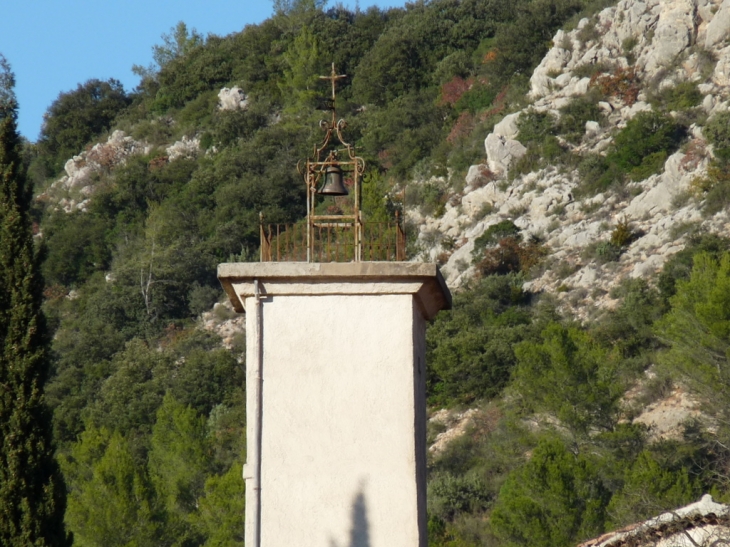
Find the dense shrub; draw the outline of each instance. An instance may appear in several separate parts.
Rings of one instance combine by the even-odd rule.
[[[627,122],[626,126],[616,135],[613,146],[606,156],[595,154],[585,156],[578,168],[583,182],[578,191],[579,195],[593,194],[604,191],[613,185],[622,183],[627,179],[642,180],[661,170],[669,154],[677,150],[685,134],[685,129],[675,122],[669,117],[650,111],[640,113]]]
[[[602,122],[605,116],[598,106],[596,101],[589,95],[586,96],[572,100],[570,103],[560,109],[560,118],[557,125],[557,133],[561,135],[567,140],[574,143],[579,142],[585,134],[586,130],[586,122],[591,121]]]
[[[696,82],[687,81],[678,83],[674,86],[663,89],[655,94],[650,101],[659,109],[670,111],[683,111],[695,107],[702,101],[703,95],[699,90]]]
[[[640,180],[662,168],[665,158],[677,149],[684,135],[684,131],[670,118],[654,112],[641,112],[627,122],[626,127],[617,134],[614,141],[614,150],[608,155],[608,160],[615,163],[634,180]]]
[[[573,455],[559,440],[544,440],[536,447],[530,459],[523,467],[511,474],[501,489],[491,518],[492,524],[499,537],[509,544],[536,547],[568,546],[602,531],[606,515],[605,510],[611,495],[603,483],[595,466],[586,458]]]
[[[714,147],[714,154],[718,157],[725,160],[730,160],[730,112],[726,111],[717,114],[711,118],[703,129],[703,134]]]
[[[46,163],[53,173],[59,172],[67,160],[80,153],[89,141],[111,127],[115,119],[131,102],[119,81],[112,79],[105,81],[92,79],[83,84],[79,84],[76,90],[60,94],[48,109],[40,135],[39,144],[44,155]]]
[[[456,296],[453,311],[441,313],[427,333],[428,396],[430,401],[444,405],[491,397],[499,393],[508,380],[515,361],[513,345],[517,342],[531,336],[529,302],[527,295],[522,292],[518,278],[512,275],[484,277],[472,290],[462,292]]]

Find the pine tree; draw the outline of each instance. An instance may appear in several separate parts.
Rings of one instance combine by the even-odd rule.
[[[32,192],[25,180],[20,155],[20,139],[16,129],[17,105],[13,91],[14,77],[5,58],[0,54],[0,544],[6,547],[66,546],[71,544],[71,537],[65,531],[63,520],[65,509],[65,485],[55,458],[52,437],[51,415],[44,402],[44,386],[49,374],[48,341],[41,309],[42,287],[37,254],[34,250],[29,213]]]

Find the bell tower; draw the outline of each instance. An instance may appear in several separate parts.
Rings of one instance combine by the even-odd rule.
[[[385,261],[362,260],[364,254],[375,256],[367,225],[359,210],[359,179],[365,164],[341,138],[342,121],[335,122],[334,108],[331,122],[323,123],[326,135],[324,144],[316,148],[314,156],[299,166],[307,185],[308,224],[306,257],[286,241],[298,241],[294,225],[262,233],[262,263],[220,263],[217,275],[235,310],[246,315],[246,494],[246,547],[427,547],[426,516],[425,323],[451,304],[451,296],[436,265],[403,261],[403,252],[384,253]],[[354,213],[334,218],[313,213],[316,196],[343,196],[342,192],[356,193]],[[336,224],[352,252],[316,254],[325,260],[314,261],[322,224]],[[327,149],[333,130],[345,150]],[[380,232],[402,237],[396,228],[379,227]],[[330,77],[333,88],[339,77],[333,69]],[[343,176],[354,178],[348,192]]]

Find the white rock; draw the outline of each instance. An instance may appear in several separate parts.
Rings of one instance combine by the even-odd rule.
[[[593,121],[586,121],[585,127],[586,135],[590,137],[594,136],[600,132],[600,126],[599,122]]]
[[[249,103],[247,95],[243,92],[242,88],[236,87],[231,88],[223,87],[218,94],[219,102],[218,106],[219,110],[230,110],[228,111],[243,109],[247,108]]]
[[[493,133],[506,139],[514,139],[518,134],[517,120],[518,120],[520,114],[518,111],[517,113],[509,114],[494,126]]]
[[[642,101],[638,101],[629,107],[624,107],[621,112],[626,114],[624,114],[625,119],[631,119],[635,116],[640,112],[651,111],[652,109],[651,105]]]
[[[719,9],[714,15],[706,28],[705,41],[705,47],[709,49],[726,39],[730,33],[730,0],[724,0]]]
[[[577,273],[566,280],[566,284],[578,287],[593,288],[595,285],[598,277],[598,273],[594,266],[590,265],[583,268]]]
[[[518,141],[513,139],[509,139],[490,133],[485,140],[485,148],[488,160],[489,169],[496,174],[503,174],[507,172],[511,163],[515,160],[521,158],[526,152],[526,148]]]
[[[714,84],[723,88],[730,86],[730,46],[718,51],[718,58],[712,77],[712,81]]]
[[[702,107],[705,112],[710,113],[712,110],[714,106],[715,102],[714,97],[710,94],[709,94],[704,97],[702,104]]]
[[[477,188],[484,186],[489,180],[489,173],[488,166],[485,164],[471,165],[465,178],[466,186],[463,193],[467,194]]]
[[[166,147],[166,152],[170,161],[174,161],[175,159],[189,157],[195,157],[199,151],[200,140],[196,137],[191,139],[184,135],[181,141],[176,141],[173,145]]]
[[[586,78],[578,79],[574,77],[568,85],[563,90],[566,96],[580,96],[586,94],[588,91],[590,83],[590,78]]]
[[[691,44],[695,29],[695,8],[693,0],[675,0],[661,4],[661,10],[655,31],[651,50],[645,61],[644,69],[651,74],[661,67],[669,64],[686,48]]]

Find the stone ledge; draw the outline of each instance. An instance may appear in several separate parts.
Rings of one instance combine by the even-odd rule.
[[[440,309],[451,309],[451,295],[437,266],[430,263],[390,262],[327,263],[282,262],[267,262],[263,263],[224,263],[218,265],[218,277],[234,308],[239,313],[244,312],[245,297],[253,296],[253,281],[258,280],[262,286],[262,293],[268,296],[282,295],[363,294],[414,294],[427,319],[432,319]]]

